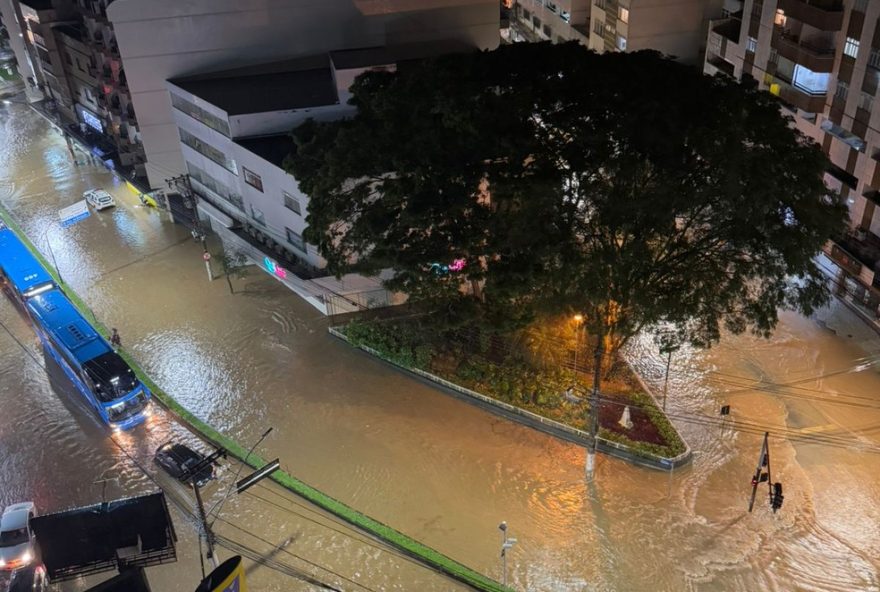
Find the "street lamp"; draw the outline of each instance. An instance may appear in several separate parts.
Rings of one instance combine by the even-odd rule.
[[[502,583],[506,588],[507,584],[507,550],[511,549],[517,542],[517,538],[508,538],[507,534],[508,526],[506,521],[502,521],[498,527],[502,534],[501,556],[502,564]]]
[[[574,368],[575,378],[577,377],[578,367],[578,353],[579,347],[580,325],[583,320],[583,316],[581,314],[577,314],[572,317],[575,322],[575,332],[576,340],[575,347],[574,364]]]
[[[45,230],[42,234],[43,242],[46,244],[51,256],[54,266],[60,281],[63,285],[64,281],[54,253],[48,233],[53,227],[52,223],[49,223]]]

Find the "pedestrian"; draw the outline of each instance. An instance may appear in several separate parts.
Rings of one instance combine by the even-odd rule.
[[[116,348],[121,348],[121,338],[116,328],[112,328],[110,339],[111,344]]]

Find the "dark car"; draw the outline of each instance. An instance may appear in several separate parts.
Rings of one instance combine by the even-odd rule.
[[[43,592],[48,590],[48,586],[45,568],[41,565],[32,565],[15,570],[12,575],[7,592]]]
[[[167,442],[158,448],[154,457],[154,461],[173,477],[184,483],[193,482],[200,487],[205,485],[213,476],[213,462],[204,462],[207,457],[203,454],[193,450],[185,445],[171,442]],[[193,471],[194,467],[198,467],[194,474]]]

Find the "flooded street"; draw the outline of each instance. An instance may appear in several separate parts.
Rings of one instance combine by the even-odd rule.
[[[600,456],[595,484],[584,483],[584,450],[466,405],[328,336],[326,318],[274,280],[254,268],[246,279],[234,279],[235,295],[223,279],[208,280],[198,244],[162,212],[147,208],[108,172],[94,165],[75,166],[61,136],[27,107],[0,107],[0,199],[38,246],[105,324],[119,328],[123,343],[160,386],[198,416],[248,447],[270,426],[275,429],[258,450],[302,480],[492,577],[501,578],[499,522],[506,520],[518,542],[508,556],[509,581],[519,590],[633,591],[880,590],[880,338],[837,302],[811,320],[785,313],[773,340],[731,337],[712,350],[675,354],[670,375],[668,411],[695,453],[694,464],[669,475]],[[109,478],[108,498],[156,489],[139,464],[173,492],[175,487],[149,463],[153,450],[174,435],[197,441],[163,415],[120,438],[121,450],[50,365],[17,310],[5,298],[0,304],[0,363],[0,484],[0,505],[32,498],[44,513],[100,501],[100,477]],[[217,532],[264,553],[288,539],[293,542],[274,559],[318,575],[346,590],[453,590],[457,585],[396,555],[272,486],[258,487],[253,494],[228,499]],[[185,511],[172,507],[180,541],[178,564],[149,570],[156,591],[191,590],[198,577],[198,549]],[[774,516],[762,487],[753,513],[746,511],[763,432],[769,430],[773,480],[785,484],[785,506]],[[107,188],[120,204],[64,230],[57,223],[57,210],[76,201],[87,188]],[[627,354],[649,384],[662,389],[665,360],[647,338],[632,344]],[[265,566],[251,575],[254,590],[310,589]],[[228,467],[206,492],[209,507],[222,497],[234,469]],[[729,403],[735,427],[720,425],[719,407]],[[302,560],[328,567],[335,575]]]

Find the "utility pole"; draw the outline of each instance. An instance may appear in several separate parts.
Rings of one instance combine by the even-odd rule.
[[[597,334],[597,342],[594,357],[594,362],[593,385],[590,397],[589,411],[590,413],[589,422],[591,442],[587,452],[586,472],[586,476],[589,481],[594,476],[595,460],[597,452],[599,425],[599,409],[600,403],[599,388],[601,373],[601,366],[603,355],[603,336],[601,330]]]
[[[213,568],[217,568],[219,564],[216,557],[214,549],[214,537],[210,526],[208,523],[204,508],[203,502],[198,484],[192,480],[191,485],[195,495],[199,517],[204,531],[207,544],[207,558],[211,561]]]
[[[767,482],[771,499],[773,498],[773,489],[770,483],[770,464],[768,440],[769,438],[769,432],[765,432],[756,470],[751,482],[752,486],[752,491],[748,511],[751,512],[753,508],[756,496],[757,489],[760,483]],[[766,472],[763,471],[766,466]]]
[[[166,179],[164,180],[169,186],[174,188],[183,198],[184,205],[187,209],[192,211],[191,229],[194,238],[200,239],[203,250],[203,259],[209,279],[209,281],[213,281],[214,274],[211,267],[210,258],[210,254],[207,249],[205,229],[202,227],[197,208],[197,198],[192,188],[189,175],[185,174]]]

